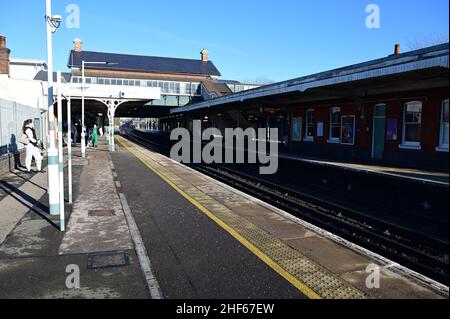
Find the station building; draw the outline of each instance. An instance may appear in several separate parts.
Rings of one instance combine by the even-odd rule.
[[[192,120],[201,120],[205,126],[213,126],[222,129],[229,127],[279,128],[279,141],[283,151],[296,156],[345,161],[354,161],[422,168],[448,170],[449,152],[449,84],[448,63],[449,47],[448,43],[402,54],[398,45],[393,55],[383,58],[274,84],[174,109],[171,116],[164,118],[166,132],[180,124],[190,128]]]
[[[85,84],[90,85],[100,85],[120,87],[142,87],[159,88],[161,93],[160,98],[132,111],[118,109],[118,117],[156,117],[170,114],[170,108],[181,107],[208,99],[214,98],[257,87],[257,85],[242,84],[237,81],[220,80],[221,74],[213,62],[209,58],[209,52],[205,49],[201,50],[199,59],[190,59],[134,55],[88,51],[83,51],[83,42],[77,38],[74,42],[74,49],[69,53],[68,66],[71,71],[71,84],[82,84],[82,61],[89,62],[107,62],[107,64],[85,64]]]
[[[96,124],[100,126],[110,125],[106,107],[102,98],[130,91],[141,98],[120,96],[125,102],[118,107],[115,113],[115,118],[125,118],[152,119],[155,123],[155,127],[160,127],[158,118],[170,115],[170,109],[188,105],[258,87],[258,85],[244,84],[237,81],[220,80],[221,73],[210,59],[207,49],[201,50],[199,59],[190,59],[110,53],[84,50],[81,39],[75,39],[68,58],[68,72],[61,73],[65,93],[76,95],[72,102],[72,119],[81,135],[82,104],[80,97],[82,89],[82,65],[85,60],[85,86],[86,96],[85,119],[88,127]],[[21,123],[27,119],[33,119],[36,124],[39,137],[45,142],[48,131],[47,118],[48,102],[47,65],[45,61],[29,59],[10,58],[11,51],[6,45],[6,36],[0,36],[0,134],[0,162],[10,163],[10,155],[22,152],[22,146],[16,142],[21,132]],[[66,107],[66,101],[63,101],[63,114]],[[54,84],[56,80],[56,71],[53,75]],[[96,91],[94,98],[89,91]],[[97,63],[92,62],[107,62],[107,64]]]

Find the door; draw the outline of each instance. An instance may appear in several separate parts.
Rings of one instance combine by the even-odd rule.
[[[374,110],[373,134],[372,157],[372,159],[378,160],[382,160],[384,157],[385,142],[386,128],[386,104],[378,104],[380,105],[375,105]]]

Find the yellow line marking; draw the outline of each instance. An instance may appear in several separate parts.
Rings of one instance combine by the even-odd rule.
[[[322,299],[318,294],[284,269],[250,242],[216,216],[204,206],[181,189],[156,169],[153,167],[144,159],[128,146],[123,143],[122,139],[117,139],[118,141],[123,147],[137,158],[165,182],[168,184],[197,208],[206,215],[243,245],[260,259],[267,265],[285,279],[307,297],[310,299]]]

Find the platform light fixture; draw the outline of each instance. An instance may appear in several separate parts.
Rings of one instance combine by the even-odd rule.
[[[62,17],[59,15],[47,15],[45,17],[48,24],[49,24],[52,33],[55,33],[60,26],[62,21]]]
[[[48,172],[48,183],[49,205],[49,213],[54,216],[60,215],[59,186],[59,165],[58,150],[56,146],[55,135],[55,131],[57,128],[54,123],[54,92],[53,69],[53,57],[52,36],[60,26],[62,20],[61,16],[56,16],[52,15],[52,5],[51,0],[46,0],[46,11],[45,20],[46,26],[47,50],[48,100],[47,122],[49,129],[49,133],[47,142]]]

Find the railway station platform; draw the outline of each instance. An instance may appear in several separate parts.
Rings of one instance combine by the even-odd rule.
[[[74,153],[74,203],[66,206],[68,224],[66,233],[61,234],[57,228],[59,219],[45,214],[48,203],[45,174],[25,175],[19,170],[0,177],[0,283],[0,298],[65,298],[88,299],[116,298],[159,299],[306,299],[448,298],[448,292],[412,272],[399,270],[398,265],[362,249],[262,202],[121,137],[117,137],[117,152],[110,154],[103,141],[98,149],[88,149],[88,159],[82,159],[78,147]],[[367,286],[368,265],[380,267],[380,287],[371,289]],[[66,287],[71,265],[80,269],[80,289]]]
[[[323,166],[332,167],[353,172],[385,176],[419,182],[423,183],[436,184],[447,186],[449,185],[449,172],[440,171],[408,168],[400,167],[371,164],[351,163],[351,162],[327,160],[318,158],[300,156],[296,156],[286,153],[281,153],[280,158],[286,159]]]
[[[413,279],[414,275],[396,272],[396,265],[376,256],[358,249],[348,243],[266,204],[173,161],[165,156],[144,148],[122,137],[118,137],[118,150],[112,157],[120,182],[143,237],[150,239],[147,248],[162,290],[171,297],[216,298],[284,298],[288,297],[311,298],[438,298],[439,294],[424,283]],[[379,289],[368,289],[366,283],[368,265],[378,265],[381,270],[381,285]],[[186,283],[186,294],[179,289],[179,279]]]
[[[80,147],[74,148],[73,160],[74,200],[73,206],[65,203],[66,219],[68,223],[65,234],[59,231],[60,217],[48,215],[47,174],[26,174],[20,168],[0,177],[0,299],[105,299],[118,298],[125,299],[150,297],[133,244],[125,217],[112,176],[110,156],[106,146],[103,142],[98,150],[89,149],[88,158],[82,159]],[[67,285],[67,281],[76,283],[75,277],[69,276],[79,274],[79,288]]]

